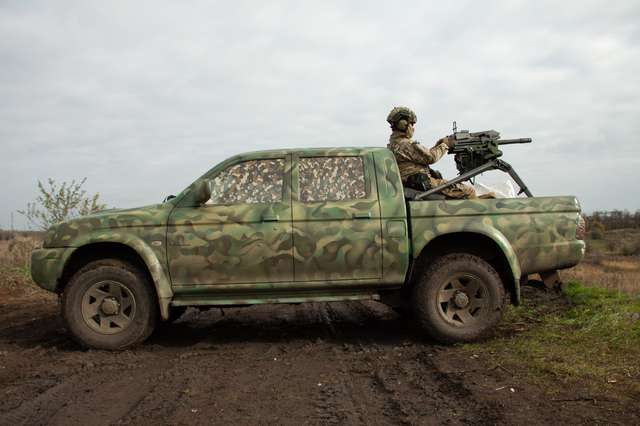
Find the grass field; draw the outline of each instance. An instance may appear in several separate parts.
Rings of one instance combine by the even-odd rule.
[[[568,388],[581,390],[575,395],[576,400],[601,398],[605,395],[612,395],[617,399],[638,400],[640,394],[640,345],[640,296],[602,288],[588,287],[576,282],[566,284],[563,294],[550,293],[540,301],[535,294],[525,292],[523,306],[509,307],[497,337],[488,341],[466,346],[469,355],[477,354],[491,360],[494,366],[512,372],[514,379],[537,384],[551,394],[560,394]]]
[[[564,285],[562,294],[547,296],[552,299],[541,303],[525,290],[523,306],[509,307],[497,338],[489,341],[467,346],[469,353],[483,354],[493,360],[496,365],[514,372],[514,376],[540,385],[552,393],[557,393],[568,387],[583,389],[583,393],[576,396],[576,401],[593,399],[592,395],[615,394],[619,398],[640,399],[640,273],[640,259],[635,248],[640,246],[640,229],[626,229],[606,232],[603,239],[587,240],[587,254],[583,262],[573,268],[560,272]]]

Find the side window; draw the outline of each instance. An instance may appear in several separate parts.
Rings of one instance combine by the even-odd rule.
[[[299,165],[300,187],[300,201],[307,202],[336,201],[366,198],[363,158],[358,156],[341,156],[339,157],[314,157],[300,158]]]
[[[282,201],[284,168],[285,164],[284,159],[269,159],[265,160],[253,160],[240,163],[229,167],[216,176],[211,183],[211,198],[207,204],[263,203],[276,203]]]

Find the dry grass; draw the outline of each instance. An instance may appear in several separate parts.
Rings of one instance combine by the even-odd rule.
[[[0,264],[20,268],[26,271],[30,270],[30,259],[32,250],[39,246],[41,242],[38,238],[32,237],[28,237],[16,236],[15,238],[8,240],[0,241]]]
[[[561,272],[564,282],[579,282],[590,287],[599,287],[613,290],[629,294],[640,294],[640,258],[636,257],[608,256],[605,258],[601,257],[593,259],[587,259],[575,267]]]
[[[620,229],[605,232],[604,238],[596,240],[587,239],[587,255],[584,261],[574,268],[561,272],[563,280],[567,282],[579,282],[590,287],[599,287],[613,290],[633,295],[640,294],[640,256],[638,256],[640,248],[640,229]]]
[[[3,297],[7,295],[6,293],[13,295],[30,295],[44,291],[35,285],[31,279],[30,274],[30,259],[32,250],[41,244],[41,240],[38,235],[32,236],[25,236],[17,235],[12,238],[5,240],[0,240],[0,291]]]

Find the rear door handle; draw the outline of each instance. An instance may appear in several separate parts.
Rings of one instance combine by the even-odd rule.
[[[360,212],[356,213],[353,213],[352,217],[354,218],[352,219],[370,219],[371,217],[371,212]]]
[[[262,221],[265,222],[274,222],[279,221],[279,215],[265,215],[262,217]]]

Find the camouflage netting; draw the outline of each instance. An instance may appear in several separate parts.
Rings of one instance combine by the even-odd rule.
[[[211,186],[211,196],[210,203],[217,204],[248,203],[276,203],[282,200],[284,169],[285,159],[249,160],[226,169],[213,179]]]
[[[300,186],[300,201],[305,202],[338,201],[365,198],[366,194],[363,162],[361,157],[311,157],[299,159]]]

